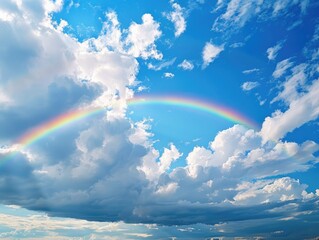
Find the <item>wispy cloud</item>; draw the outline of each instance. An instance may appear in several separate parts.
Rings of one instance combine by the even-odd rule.
[[[283,75],[284,75],[287,70],[293,66],[293,62],[291,62],[291,58],[287,58],[289,59],[282,60],[281,62],[277,63],[276,68],[272,75],[275,78],[279,78]]]
[[[218,12],[226,6],[225,12],[220,15],[215,21],[213,25],[213,30],[218,31],[222,31],[225,29],[233,28],[234,29],[245,26],[246,23],[255,17],[262,21],[272,20],[280,16],[289,15],[289,9],[296,7],[300,7],[301,14],[305,13],[309,5],[309,1],[297,0],[296,1],[278,0],[270,2],[259,1],[241,0],[229,0],[227,1],[218,1],[215,11]]]
[[[257,82],[244,82],[241,87],[244,91],[249,91],[259,86],[260,84]]]
[[[175,63],[176,59],[176,58],[177,57],[173,58],[170,60],[157,63],[156,64],[148,63],[147,67],[152,70],[158,71],[173,65]]]
[[[179,37],[186,29],[185,10],[177,3],[173,1],[175,0],[170,0],[171,5],[174,10],[173,12],[167,13],[164,14],[168,20],[169,20],[174,24],[175,30],[175,37]]]
[[[241,73],[245,74],[249,74],[257,72],[259,72],[259,69],[258,68],[254,68],[252,69],[245,70]]]
[[[275,59],[277,56],[279,51],[282,47],[283,46],[283,42],[282,41],[278,43],[274,46],[267,49],[267,58],[270,60],[275,60]]]

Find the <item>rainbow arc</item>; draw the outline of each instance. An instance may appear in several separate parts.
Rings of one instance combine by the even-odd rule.
[[[218,104],[197,99],[172,96],[145,96],[143,97],[136,97],[128,100],[127,102],[128,106],[149,105],[154,105],[158,104],[163,105],[168,105],[189,108],[200,111],[204,111],[232,122],[244,125],[250,128],[257,129],[257,124],[245,116],[234,110]],[[32,129],[24,134],[16,141],[15,145],[19,147],[15,150],[17,151],[21,150],[39,140],[49,135],[59,129],[67,125],[102,112],[106,110],[105,108],[95,108],[93,109],[80,109],[67,112],[56,117]]]

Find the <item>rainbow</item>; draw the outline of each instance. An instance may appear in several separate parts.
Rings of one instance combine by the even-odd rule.
[[[181,107],[188,108],[209,113],[223,118],[229,121],[243,125],[253,129],[258,129],[258,124],[232,109],[226,107],[212,102],[207,102],[202,100],[190,98],[171,96],[146,96],[142,97],[136,97],[128,100],[128,106],[143,105],[157,105],[155,104],[164,105],[169,105]]]
[[[26,147],[43,138],[57,130],[67,125],[88,117],[92,116],[105,111],[105,108],[95,108],[93,109],[80,109],[69,111],[54,118],[28,131],[24,134],[17,140],[15,145],[18,146],[15,151],[19,151]]]
[[[145,96],[141,97],[137,97],[127,100],[127,105],[130,106],[142,105],[146,104],[148,105],[152,104],[169,105],[193,109],[195,110],[202,111],[221,117],[232,122],[241,124],[246,126],[250,128],[257,129],[257,124],[251,120],[235,111],[229,108],[210,102],[206,102],[202,100],[182,97],[158,96]],[[39,125],[22,135],[16,142],[15,146],[18,146],[15,151],[21,150],[39,140],[54,132],[62,127],[88,117],[102,112],[106,110],[104,107],[102,108],[86,109],[82,109],[70,111],[60,115],[44,123]]]

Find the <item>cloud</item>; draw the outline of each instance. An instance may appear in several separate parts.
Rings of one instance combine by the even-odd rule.
[[[182,62],[177,66],[185,70],[192,70],[194,67],[193,63],[191,61],[184,59],[183,62]]]
[[[251,69],[245,70],[241,73],[245,74],[249,74],[257,72],[259,72],[259,69],[255,68]]]
[[[272,75],[275,78],[279,78],[284,74],[285,74],[286,71],[293,66],[293,61],[292,63],[290,58],[286,59],[281,61],[282,62],[277,63],[276,68]]]
[[[288,105],[293,101],[298,99],[300,96],[305,87],[307,75],[306,72],[308,65],[306,64],[301,64],[297,66],[296,66],[292,69],[292,73],[280,87],[283,89],[271,102],[272,103],[282,100],[283,101]],[[286,64],[279,68],[281,72],[281,69],[289,67],[291,65],[288,63]]]
[[[267,49],[267,58],[270,60],[275,60],[275,59],[277,56],[280,49],[282,48],[283,42],[280,42],[278,43],[274,46]]]
[[[257,82],[244,82],[241,87],[244,91],[249,91],[259,86],[260,84]]]
[[[215,10],[217,12],[226,9],[215,21],[213,25],[213,30],[218,31],[223,31],[226,29],[231,29],[235,30],[244,26],[253,18],[256,18],[260,21],[268,21],[280,16],[289,16],[289,10],[296,6],[300,8],[300,14],[304,14],[308,7],[308,1],[298,0],[294,1],[282,0],[278,0],[270,2],[259,1],[241,0],[231,0],[227,1],[218,1]],[[228,6],[225,9],[224,6]]]
[[[161,157],[159,157],[159,152],[154,149],[150,149],[152,150],[148,152],[148,154],[143,157],[142,163],[138,168],[140,171],[144,173],[147,179],[151,182],[158,181],[159,177],[168,170],[173,162],[174,161],[181,157],[182,155],[175,146],[176,145],[170,144],[170,148],[164,148],[164,151]],[[159,158],[159,161],[156,160]]]
[[[202,54],[203,62],[203,66],[201,67],[205,68],[224,50],[224,47],[222,46],[213,45],[212,43],[208,42],[204,46]]]
[[[144,14],[142,17],[142,24],[138,24],[134,22],[130,25],[128,31],[128,35],[126,39],[126,44],[130,45],[129,50],[128,48],[128,53],[134,55],[132,56],[137,57],[141,56],[144,60],[150,57],[157,59],[162,59],[162,54],[156,49],[156,45],[154,43],[162,34],[159,28],[159,23],[155,22],[151,14]]]
[[[148,63],[147,67],[150,69],[157,71],[162,70],[164,68],[166,68],[173,65],[175,63],[176,59],[176,58],[177,57],[173,58],[170,60],[161,62],[157,64]]]
[[[264,140],[276,140],[282,138],[289,132],[291,132],[295,129],[310,121],[318,118],[319,114],[319,80],[314,80],[312,84],[306,88],[306,92],[299,97],[291,101],[289,105],[288,110],[284,112],[276,111],[271,117],[267,117],[264,122],[262,126],[261,133]]]
[[[141,57],[142,59],[146,59],[153,58],[159,60],[163,57],[162,53],[158,51],[155,42],[159,39],[162,34],[159,28],[160,26],[158,22],[154,21],[152,14],[144,14],[142,17],[142,23],[140,24],[133,22],[130,25],[128,29],[121,30],[119,21],[118,20],[116,12],[112,11],[106,12],[106,17],[107,21],[103,22],[103,25],[101,33],[96,39],[92,38],[87,41],[91,48],[101,51],[105,48],[107,48],[111,51],[117,52],[130,55],[136,58]]]
[[[166,16],[166,18],[172,22],[173,22],[175,29],[175,37],[179,37],[186,29],[186,23],[184,9],[177,3],[172,0],[170,2],[174,11],[173,11],[169,13],[165,13],[164,16]]]
[[[288,177],[285,177],[274,180],[276,181],[258,181],[252,184],[242,184],[237,187],[242,190],[234,197],[235,203],[240,205],[245,204],[252,204],[257,201],[266,203],[269,202],[281,201],[298,199],[303,198],[303,194],[307,186],[305,185],[301,185],[298,180],[292,179]]]
[[[169,72],[165,72],[164,75],[165,78],[173,78],[175,75],[174,74]]]
[[[287,238],[285,237],[293,238],[302,232],[302,238],[310,238],[316,235],[316,220],[319,212],[312,207],[316,204],[312,201],[307,201],[300,205],[295,202],[291,202],[285,206],[276,208],[274,212],[278,214],[274,217],[250,220],[234,221],[229,221],[212,225],[197,224],[182,226],[161,226],[154,224],[127,224],[122,222],[110,223],[89,221],[73,219],[54,218],[41,213],[23,210],[27,216],[22,216],[15,212],[5,207],[1,207],[2,212],[0,224],[5,227],[0,234],[0,238],[18,238],[33,239],[37,238],[46,239],[76,239],[78,236],[95,239],[109,239],[116,240],[125,238],[136,239],[143,237],[150,237],[154,239],[162,239],[168,236],[175,236],[182,239],[193,238],[208,238],[213,235],[231,238],[238,237],[247,238],[253,236],[279,238],[277,237]],[[286,211],[288,213],[284,215],[285,220],[279,216]]]

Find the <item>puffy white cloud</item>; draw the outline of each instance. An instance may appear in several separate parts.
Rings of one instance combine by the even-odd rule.
[[[179,37],[186,29],[186,23],[184,9],[177,3],[172,0],[170,2],[174,11],[167,13],[164,14],[167,18],[169,20],[172,22],[173,22],[175,29],[175,37]]]
[[[93,38],[88,41],[90,47],[97,50],[101,51],[106,48],[112,51],[123,53],[135,57],[140,57],[144,59],[154,58],[159,60],[163,57],[162,53],[157,50],[155,42],[162,34],[159,28],[160,26],[158,22],[154,21],[152,14],[144,14],[142,17],[142,23],[140,24],[132,22],[128,29],[121,30],[117,15],[114,11],[110,11],[106,13],[107,21],[103,23],[102,31],[100,35],[97,39]]]
[[[194,67],[193,63],[191,61],[184,59],[183,62],[182,62],[177,66],[185,70],[192,70]]]
[[[299,183],[299,181],[288,177],[284,177],[275,180],[263,181],[258,181],[252,184],[247,184],[246,186],[240,185],[238,186],[240,190],[234,198],[234,203],[242,205],[243,204],[247,205],[248,204],[254,204],[254,202],[258,202],[265,203],[283,201],[298,199],[303,199],[303,193],[307,186]]]
[[[257,82],[244,82],[241,87],[244,91],[249,91],[259,86],[259,83]]]
[[[311,162],[317,159],[312,155],[319,149],[316,143],[309,141],[300,145],[290,142],[269,142],[265,144],[262,143],[262,137],[259,133],[246,129],[239,124],[229,129],[220,132],[210,144],[210,150],[203,147],[196,147],[187,155],[187,169],[192,177],[198,177],[201,171],[209,173],[208,169],[213,169],[218,168],[222,172],[223,176],[230,176],[238,178],[244,175],[254,178],[260,178],[289,173],[296,171],[305,171],[311,166]]]
[[[128,34],[126,39],[126,43],[130,46],[127,52],[135,57],[141,57],[145,59],[149,58],[162,59],[162,54],[156,49],[156,45],[154,43],[162,34],[159,28],[159,23],[155,22],[151,14],[144,14],[142,17],[142,24],[138,24],[134,22],[131,24],[128,30]]]
[[[151,149],[146,156],[143,157],[143,161],[142,165],[137,168],[144,173],[147,179],[151,181],[151,182],[156,181],[154,182],[158,181],[159,177],[169,169],[173,161],[174,161],[181,157],[182,155],[175,146],[176,145],[170,144],[170,148],[164,148],[164,151],[158,162],[156,161],[159,156],[159,152],[156,150],[152,148]]]
[[[205,68],[224,50],[224,47],[222,46],[213,45],[212,43],[208,42],[204,46],[202,54],[203,62],[203,66],[201,67]]]
[[[201,147],[195,147],[192,152],[190,152],[186,159],[189,169],[190,176],[195,177],[197,177],[198,173],[198,166],[206,167],[214,165],[214,161],[212,152],[211,151],[211,150]]]
[[[282,42],[277,43],[275,46],[274,46],[267,49],[267,58],[270,60],[275,60],[275,59],[277,56],[279,51],[282,47],[283,43],[282,45]]]

